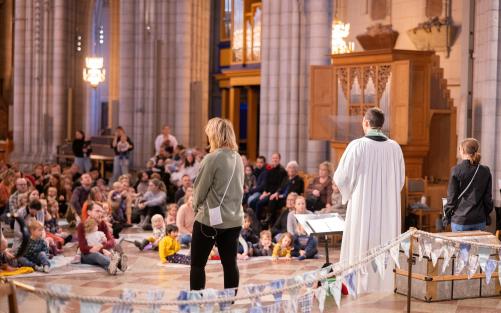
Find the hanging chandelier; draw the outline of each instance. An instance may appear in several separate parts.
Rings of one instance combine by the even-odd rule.
[[[345,39],[349,36],[350,28],[350,24],[346,22],[346,24],[339,20],[335,19],[332,24],[331,45],[331,50],[332,54],[336,54],[349,53],[354,51],[354,42],[346,42]]]
[[[102,57],[86,57],[85,60],[86,66],[83,70],[83,79],[88,82],[93,88],[97,87],[99,83],[104,82],[105,76],[104,61]]]

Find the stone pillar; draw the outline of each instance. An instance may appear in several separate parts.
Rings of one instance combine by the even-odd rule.
[[[308,120],[309,66],[316,64],[328,64],[330,48],[331,0],[291,1],[284,0],[280,1],[263,0],[263,19],[261,75],[260,134],[260,152],[268,157],[277,149],[282,155],[284,163],[293,160],[297,160],[304,171],[316,171],[318,164],[327,158],[327,143],[308,140]]]
[[[496,200],[498,206],[500,203],[499,187],[496,180],[501,178],[501,146],[499,143],[499,137],[501,134],[501,112],[498,108],[501,98],[498,92],[498,87],[501,83],[501,74],[498,65],[501,60],[499,55],[500,23],[500,5],[499,1],[493,0],[482,0],[476,2],[475,15],[475,44],[474,48],[475,54],[474,69],[473,112],[473,136],[481,141],[482,164],[489,166],[493,179],[493,196]]]
[[[17,53],[14,53],[14,64],[13,87],[14,91],[13,108],[13,128],[14,152],[10,159],[14,160],[19,160],[23,157],[24,147],[24,115],[25,77],[25,56],[24,52],[25,46],[26,22],[26,1],[15,1],[15,8],[14,35],[14,46]]]

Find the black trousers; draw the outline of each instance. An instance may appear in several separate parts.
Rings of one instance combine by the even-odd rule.
[[[212,248],[216,243],[224,273],[224,288],[236,288],[239,284],[239,272],[237,264],[237,259],[238,239],[241,231],[241,227],[237,227],[225,229],[217,229],[200,223],[195,220],[193,228],[191,247],[190,290],[201,290],[205,288],[206,279],[205,268]]]

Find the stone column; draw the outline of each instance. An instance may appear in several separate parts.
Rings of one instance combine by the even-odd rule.
[[[24,53],[25,45],[26,19],[26,1],[15,1],[14,41],[14,46],[15,50],[14,57],[13,87],[14,91],[13,104],[13,128],[14,152],[10,159],[15,160],[19,160],[23,157],[24,147],[24,104],[25,90],[24,86],[25,82],[25,69],[24,67],[26,62]]]

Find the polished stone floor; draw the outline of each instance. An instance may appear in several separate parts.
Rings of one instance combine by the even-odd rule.
[[[71,286],[71,291],[80,295],[117,297],[121,295],[123,289],[131,289],[137,291],[143,298],[146,290],[162,288],[165,292],[164,299],[175,299],[180,290],[187,290],[189,286],[189,267],[181,265],[161,265],[156,253],[151,251],[139,252],[131,243],[124,241],[122,245],[129,256],[129,270],[116,276],[109,276],[102,269],[86,267],[79,265],[69,265],[56,269],[48,274],[31,277],[15,277],[18,281],[38,287],[43,288],[50,284],[62,284]],[[267,259],[239,261],[241,284],[254,283],[263,283],[280,278],[287,278],[303,272],[319,268],[326,261],[322,258],[314,260],[273,262]],[[406,312],[406,298],[402,296],[393,294],[366,294],[354,299],[343,297],[341,309],[337,309],[331,297],[327,299],[325,312],[369,313],[381,313]],[[448,313],[488,313],[501,312],[501,298],[490,298],[432,303],[426,303],[413,300],[411,312]],[[29,295],[19,303],[20,312],[45,312],[46,308],[45,301],[37,296]],[[222,289],[222,270],[220,264],[216,262],[207,266],[207,287]],[[63,312],[80,312],[79,305],[76,301],[70,301],[65,308]],[[70,256],[74,254],[77,246],[65,247],[65,255]],[[7,312],[7,302],[4,297],[0,303],[0,312]],[[339,250],[331,247],[330,254],[337,261]],[[164,307],[160,312],[177,312],[177,307]],[[248,302],[243,301],[235,304],[233,308],[248,307]],[[101,308],[101,312],[112,312],[112,305],[106,305]],[[318,312],[318,306],[315,299],[313,312]],[[128,232],[133,236],[137,236],[132,229]],[[138,307],[135,312],[141,312],[142,308]],[[264,302],[271,300],[271,298],[263,298]]]

